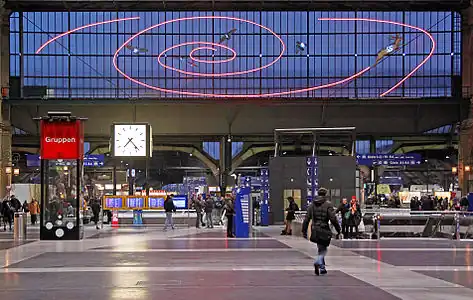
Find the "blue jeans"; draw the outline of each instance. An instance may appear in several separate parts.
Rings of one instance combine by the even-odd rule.
[[[314,263],[315,264],[317,264],[321,270],[325,270],[325,257],[327,253],[328,250],[327,249],[328,247],[324,245],[318,244],[317,243],[318,251],[318,255]]]
[[[164,229],[165,231],[168,227],[169,225],[173,230],[174,228],[173,220],[172,216],[172,212],[166,212],[166,217]]]

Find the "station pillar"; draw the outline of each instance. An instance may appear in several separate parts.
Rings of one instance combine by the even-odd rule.
[[[228,184],[228,178],[230,174],[232,163],[232,144],[230,136],[225,136],[221,138],[220,147],[220,154],[219,177],[219,183],[222,196],[225,196],[226,192],[226,188]]]
[[[458,162],[458,166],[457,170],[458,174],[459,187],[462,191],[462,195],[466,195],[473,190],[470,186],[470,181],[473,181],[472,171],[465,170],[465,166],[473,167],[473,103],[472,99],[473,89],[473,7],[470,7],[462,12],[462,87],[463,89],[462,98],[469,103],[465,103],[465,108],[468,107],[468,109],[461,110],[462,112],[461,119],[464,121],[460,124],[459,133]]]
[[[9,87],[9,55],[10,49],[9,40],[10,42],[9,33],[9,11],[3,8],[4,1],[0,1],[0,85],[1,89],[0,102],[0,168],[1,166],[0,175],[0,200],[7,194],[7,188],[11,183],[11,174],[6,174],[6,168],[11,166],[12,161],[11,148],[12,141],[11,128],[9,120],[8,108],[3,103],[4,99],[8,97]]]

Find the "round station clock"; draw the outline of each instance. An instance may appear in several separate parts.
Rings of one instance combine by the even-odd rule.
[[[122,124],[113,124],[112,129],[112,156],[117,157],[147,157],[151,156],[151,149],[150,145],[151,141],[151,128],[149,124],[141,123],[130,123],[126,124],[120,123]]]

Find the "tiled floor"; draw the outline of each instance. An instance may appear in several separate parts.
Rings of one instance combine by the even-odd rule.
[[[58,242],[29,240],[20,244],[13,242],[7,233],[0,236],[0,299],[104,299],[240,300],[245,299],[277,300],[288,299],[335,300],[342,299],[359,300],[363,299],[454,300],[473,299],[473,242],[455,242],[446,240],[400,239],[373,241],[333,241],[327,260],[329,275],[317,277],[313,275],[312,258],[317,250],[311,243],[300,238],[279,236],[280,227],[260,228],[251,239],[225,239],[223,229],[181,229],[165,232],[158,228],[138,228],[102,229],[99,233],[89,228],[86,232],[87,239],[80,241]]]

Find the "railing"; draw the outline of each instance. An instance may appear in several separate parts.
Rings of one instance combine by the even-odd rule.
[[[394,237],[436,237],[454,239],[458,240],[462,239],[473,238],[473,212],[461,211],[412,211],[409,209],[382,209],[367,209],[362,211],[363,215],[363,225],[364,231],[362,235],[367,238]],[[296,212],[296,218],[295,222],[302,224],[306,214],[305,211]]]

